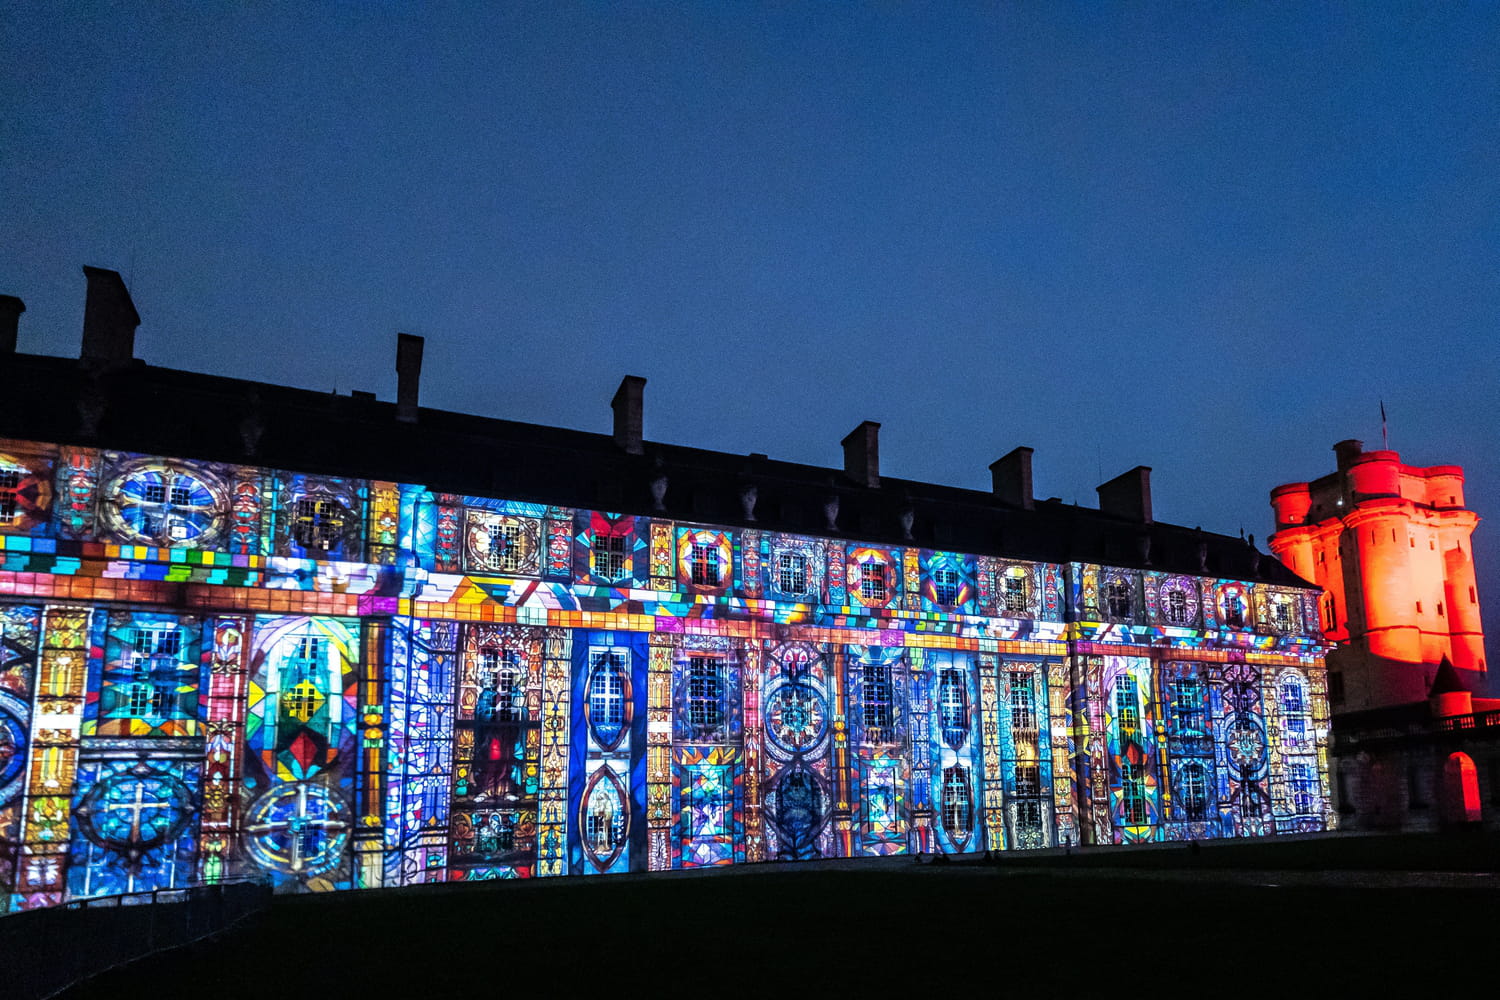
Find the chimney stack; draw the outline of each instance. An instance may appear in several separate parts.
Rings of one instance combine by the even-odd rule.
[[[625,375],[622,380],[611,402],[613,413],[613,437],[615,444],[628,454],[639,455],[643,453],[643,392],[647,379],[641,376]]]
[[[1144,523],[1152,523],[1152,507],[1150,485],[1150,467],[1138,466],[1096,488],[1099,498],[1099,511]]]
[[[1341,472],[1346,471],[1363,452],[1363,441],[1348,439],[1337,443],[1332,447],[1336,454],[1337,468]]]
[[[1016,448],[989,466],[992,476],[992,489],[996,498],[1007,504],[1029,510],[1034,508],[1032,469],[1032,457],[1034,449],[1022,446]]]
[[[843,448],[845,472],[848,477],[859,485],[875,489],[880,485],[878,435],[879,423],[866,420],[847,435],[841,442]]]
[[[81,355],[81,359],[103,368],[128,366],[134,357],[134,338],[140,319],[124,281],[116,271],[88,266],[83,266],[87,284]]]
[[[12,354],[16,352],[18,343],[18,330],[19,316],[26,310],[23,301],[18,297],[7,295],[0,295],[0,354]]]
[[[397,421],[414,424],[418,418],[419,382],[425,341],[423,337],[404,333],[398,333],[396,368],[398,376],[397,405]]]

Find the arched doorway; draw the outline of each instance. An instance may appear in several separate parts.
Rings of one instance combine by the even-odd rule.
[[[1481,803],[1476,765],[1466,753],[1455,752],[1445,761],[1443,773],[1443,821],[1449,824],[1480,823],[1481,819]]]

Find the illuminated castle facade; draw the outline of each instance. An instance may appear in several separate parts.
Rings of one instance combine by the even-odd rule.
[[[1329,828],[1326,683],[1316,590],[1240,540],[1155,522],[1144,467],[1101,485],[1098,511],[1032,498],[1029,448],[995,462],[992,493],[891,479],[879,473],[878,424],[864,423],[844,440],[844,467],[831,469],[648,442],[643,436],[643,379],[627,376],[615,397],[611,436],[418,408],[419,338],[399,337],[396,404],[181,372],[134,360],[135,307],[116,273],[90,268],[82,359],[16,354],[18,299],[0,299],[0,352],[9,389],[0,404],[0,898],[17,910],[97,895],[242,876],[268,876],[286,891],[683,868],[759,861],[1254,836]]]
[[[1455,465],[1416,467],[1403,464],[1394,451],[1364,452],[1362,442],[1348,439],[1335,445],[1337,471],[1312,482],[1285,484],[1271,492],[1277,527],[1269,545],[1287,566],[1324,589],[1321,608],[1325,636],[1336,645],[1327,656],[1334,723],[1335,798],[1343,826],[1355,829],[1431,830],[1477,824],[1500,829],[1500,700],[1473,696],[1488,675],[1471,537],[1479,518],[1465,506],[1463,469]]]
[[[1271,495],[1278,531],[1269,539],[1272,551],[1294,572],[1325,590],[1321,610],[1325,637],[1340,645],[1329,658],[1335,710],[1352,711],[1425,699],[1438,666],[1447,658],[1470,691],[1487,671],[1471,541],[1479,517],[1465,507],[1463,469],[1455,465],[1416,467],[1403,464],[1395,451],[1364,452],[1362,442],[1350,440],[1335,445],[1338,470],[1311,483],[1291,483],[1276,488]]]

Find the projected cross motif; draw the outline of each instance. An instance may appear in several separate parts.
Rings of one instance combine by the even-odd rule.
[[[305,781],[272,789],[252,806],[246,826],[247,845],[256,862],[266,868],[303,878],[316,876],[337,866],[351,828],[342,803],[324,787]]]
[[[186,822],[191,809],[191,795],[187,788],[170,775],[157,771],[145,764],[137,764],[127,772],[101,780],[86,796],[76,811],[82,831],[93,842],[123,855],[132,863],[138,862],[144,854],[159,847],[176,836]]]

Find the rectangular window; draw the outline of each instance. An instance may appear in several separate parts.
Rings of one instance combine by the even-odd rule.
[[[863,602],[867,604],[884,604],[887,599],[887,589],[886,566],[882,563],[872,561],[861,564],[860,587],[860,595]]]
[[[894,712],[892,668],[890,664],[864,664],[863,669],[863,717],[866,743],[885,743],[894,741]]]
[[[1291,631],[1293,627],[1292,605],[1288,599],[1273,600],[1271,606],[1271,612],[1274,627],[1283,632]]]
[[[1034,732],[1038,729],[1035,703],[1032,685],[1032,675],[1028,672],[1010,672],[1009,677],[1011,692],[1011,719],[1013,732]]]
[[[1172,682],[1173,713],[1175,734],[1180,736],[1199,737],[1206,735],[1204,703],[1202,682],[1197,678],[1179,678]]]
[[[724,713],[724,684],[725,662],[722,658],[702,656],[689,657],[687,695],[687,722],[694,731],[701,734],[719,729],[723,723]]]
[[[293,512],[292,535],[302,548],[326,552],[332,548],[342,533],[344,525],[344,507],[336,501],[328,499],[300,498],[295,502]]]
[[[1125,823],[1132,826],[1145,824],[1147,820],[1146,798],[1144,788],[1144,765],[1123,762],[1120,766],[1122,787],[1122,810]]]
[[[938,603],[947,606],[951,606],[957,603],[959,588],[959,574],[951,568],[940,568],[934,570],[932,574],[935,595]]]
[[[159,482],[147,483],[143,489],[142,502],[150,504],[164,504],[167,499],[167,488],[165,483]]]
[[[619,580],[625,574],[627,537],[620,535],[611,535],[595,534],[592,547],[593,559],[593,571],[596,576],[611,581]]]
[[[15,519],[18,508],[16,492],[19,488],[22,470],[11,468],[0,469],[0,522],[7,522]]]
[[[1026,578],[1022,575],[1007,575],[1004,579],[1004,604],[1006,613],[1010,615],[1024,615],[1029,613],[1029,604],[1026,591]]]
[[[1315,775],[1312,765],[1305,763],[1292,763],[1289,768],[1289,788],[1292,805],[1295,812],[1300,814],[1312,812],[1315,796]]]
[[[1039,770],[1039,766],[1034,764],[1017,764],[1015,771],[1015,787],[1017,796],[1036,796],[1041,794],[1041,786]]]
[[[1116,682],[1115,699],[1116,718],[1121,733],[1133,737],[1139,729],[1140,725],[1138,698],[1138,688],[1134,677],[1128,674],[1122,674]]]
[[[711,542],[700,542],[692,544],[691,561],[691,577],[693,585],[715,587],[721,584],[721,571],[719,561],[719,546]]]
[[[782,551],[777,556],[777,582],[779,590],[787,594],[801,594],[807,592],[807,558],[804,553]]]
[[[170,490],[169,494],[171,503],[175,506],[189,506],[192,502],[192,491],[190,487],[183,485],[173,485]]]
[[[490,564],[501,572],[515,572],[521,569],[524,563],[520,542],[522,533],[518,525],[509,523],[492,526],[489,535],[489,550]]]
[[[1042,827],[1042,807],[1040,802],[1035,799],[1017,801],[1016,806],[1016,819],[1019,829],[1027,840],[1039,837]]]

